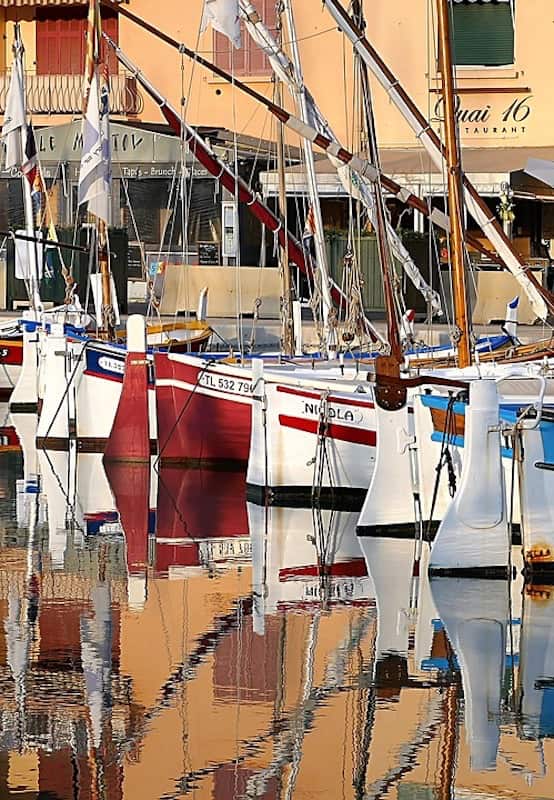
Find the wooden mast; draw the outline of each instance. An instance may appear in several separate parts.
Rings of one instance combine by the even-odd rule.
[[[102,297],[102,327],[100,331],[100,337],[112,341],[115,339],[115,329],[114,312],[112,304],[111,285],[111,273],[109,265],[107,231],[104,221],[99,220],[98,229],[98,255],[99,267],[101,275]]]
[[[467,303],[466,275],[464,253],[464,239],[462,227],[463,204],[462,197],[460,157],[457,136],[457,127],[455,117],[455,100],[448,0],[437,0],[439,41],[440,66],[442,81],[445,128],[445,142],[448,184],[452,270],[454,313],[457,330],[458,363],[461,368],[471,364],[470,326]]]

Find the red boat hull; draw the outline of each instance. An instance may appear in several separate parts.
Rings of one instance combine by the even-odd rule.
[[[206,387],[199,382],[207,382],[209,375],[202,360],[198,359],[198,365],[171,359],[167,354],[160,353],[155,355],[157,416],[159,452],[162,463],[204,464],[218,464],[230,462],[246,467],[249,455],[251,424],[251,400],[245,391],[235,395],[218,387]],[[239,381],[231,377],[227,379],[218,371],[218,381],[228,381],[227,385],[249,386],[249,380]]]

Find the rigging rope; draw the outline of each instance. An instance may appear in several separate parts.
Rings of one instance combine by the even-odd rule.
[[[440,454],[438,463],[435,469],[436,473],[428,522],[426,532],[426,540],[430,540],[433,516],[437,500],[442,470],[444,465],[446,466],[448,477],[448,484],[450,497],[453,498],[456,492],[457,484],[457,480],[450,448],[455,442],[456,436],[456,417],[454,407],[456,402],[461,400],[463,392],[458,392],[457,394],[451,395],[448,401],[443,429]]]

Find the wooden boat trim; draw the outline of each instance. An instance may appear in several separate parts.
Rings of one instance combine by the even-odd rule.
[[[447,410],[445,409],[431,407],[430,410],[434,431],[440,433],[441,435],[445,433],[447,421]],[[464,437],[465,433],[465,415],[453,412],[450,416],[452,421],[446,434],[458,437]]]

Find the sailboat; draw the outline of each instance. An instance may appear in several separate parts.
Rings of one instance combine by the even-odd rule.
[[[453,110],[454,97],[447,2],[438,2],[447,130],[447,152],[453,227],[457,322],[463,341],[458,347],[459,369],[442,371],[445,382],[452,380],[450,390],[432,385],[437,373],[432,371],[419,377],[427,388],[416,393],[414,419],[410,425],[404,409],[377,408],[377,435],[380,445],[373,477],[360,518],[360,529],[366,533],[379,533],[389,525],[399,529],[420,524],[429,529],[432,517],[441,522],[431,558],[431,568],[443,570],[483,569],[507,573],[509,554],[509,530],[519,521],[516,492],[512,481],[503,477],[514,456],[508,445],[501,448],[501,435],[509,437],[526,424],[525,417],[534,409],[538,426],[543,406],[552,396],[547,380],[549,364],[546,360],[540,365],[522,362],[481,365],[480,360],[473,366],[469,334],[460,217],[461,201],[461,174]],[[461,487],[453,500],[446,495],[444,479],[440,493],[437,477],[432,478],[432,471],[445,457],[450,478],[448,485],[454,491],[457,478]],[[397,505],[387,487],[388,475],[401,473],[404,490]],[[457,415],[462,411],[472,418],[464,443],[464,426],[459,424]],[[547,304],[549,300],[544,291],[534,288],[535,302]],[[403,443],[394,444],[400,430],[408,433]],[[465,181],[466,195],[476,202]],[[375,65],[377,59],[373,56],[366,61]],[[433,456],[429,439],[435,443]],[[404,106],[409,103],[402,94]],[[463,459],[460,447],[465,445]],[[416,114],[411,104],[409,113]]]
[[[209,359],[199,360],[171,354],[157,356],[155,364],[160,454],[169,461],[187,461],[221,459],[243,463],[247,456],[250,431],[252,374],[249,366],[228,364]],[[345,162],[367,174],[375,175],[377,170],[369,164],[348,154],[336,143],[319,134],[308,125],[266,101],[266,106],[271,105],[274,113],[294,130],[302,132],[326,150],[339,153]],[[301,365],[292,372],[292,367],[271,375],[272,366],[268,367],[268,381],[282,382],[309,390],[315,386],[309,384],[313,376],[301,376]],[[177,125],[176,116],[135,66],[115,48],[119,57],[160,105],[171,124]],[[285,236],[275,221],[259,208],[259,202],[246,187],[241,187],[242,197],[262,221],[269,223],[270,230],[278,230],[282,243]],[[213,160],[200,145],[194,135],[187,130],[186,134],[194,144],[194,152],[215,175]],[[288,247],[291,258],[305,268],[305,260],[289,237]],[[348,376],[360,379],[361,384],[366,382],[367,374],[374,368],[372,363],[362,367],[362,374]],[[154,28],[123,8],[123,13],[153,33]],[[325,372],[325,381],[334,380],[332,364]],[[237,184],[229,179],[228,188],[234,192]],[[161,38],[173,45],[177,44],[165,34]],[[206,65],[206,60],[193,54],[195,60]],[[312,454],[318,446],[314,436]],[[370,474],[358,488],[362,488],[369,480]],[[539,308],[544,311],[543,295]],[[544,354],[545,350],[537,347],[537,353]],[[257,94],[251,89],[246,88],[250,95]],[[441,384],[441,379],[435,378],[435,384]],[[301,480],[299,485],[306,486],[305,481]],[[481,361],[489,356],[480,355]],[[353,387],[346,386],[347,392]]]

